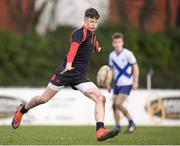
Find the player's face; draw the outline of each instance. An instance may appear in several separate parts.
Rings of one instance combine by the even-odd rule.
[[[88,28],[86,29],[89,29],[91,31],[95,31],[95,29],[96,29],[98,24],[98,20],[94,18],[85,18],[84,22],[86,27]]]
[[[116,51],[118,51],[118,52],[122,50],[123,49],[123,45],[124,45],[123,39],[119,38],[117,38],[113,40],[112,44]]]

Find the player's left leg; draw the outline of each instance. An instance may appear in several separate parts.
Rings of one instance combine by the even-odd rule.
[[[124,103],[128,96],[129,95],[121,93],[117,96],[116,103],[115,104],[117,108],[121,111],[128,120],[129,122],[128,129],[127,127],[126,133],[132,133],[135,129],[136,128],[133,120],[128,110],[124,105]]]
[[[96,134],[97,140],[101,141],[104,140],[111,138],[117,135],[117,131],[115,130],[108,130],[104,128],[104,123],[105,107],[105,98],[104,96],[97,87],[94,83],[90,82],[86,82],[75,86],[78,90],[80,90],[83,94],[91,99],[95,102],[95,112],[96,128]]]
[[[124,107],[124,103],[128,96],[126,94],[122,94],[122,93],[118,95],[116,100],[115,103],[116,108],[118,108],[124,115],[128,120],[131,120],[132,118],[129,112],[125,106]]]

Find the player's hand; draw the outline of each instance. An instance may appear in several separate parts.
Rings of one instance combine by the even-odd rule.
[[[137,82],[134,82],[132,86],[133,90],[137,90],[139,85],[138,84]]]
[[[100,52],[101,51],[101,47],[99,47],[97,52]]]
[[[66,63],[66,67],[65,68],[60,74],[64,74],[66,72],[74,69],[74,67],[72,67],[72,63]]]
[[[101,51],[101,47],[97,48],[96,50],[96,48],[92,51],[94,52],[100,52]]]

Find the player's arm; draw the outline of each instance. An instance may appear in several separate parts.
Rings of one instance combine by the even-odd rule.
[[[113,83],[114,71],[113,67],[111,67],[112,75],[112,79],[110,84],[107,88],[109,93],[110,91],[111,93],[112,86],[113,88]]]
[[[79,46],[81,43],[83,35],[82,34],[81,30],[77,30],[74,32],[73,33],[71,37],[71,42],[70,49],[67,55],[67,61],[65,69],[60,73],[62,74],[67,71],[70,70],[74,69],[74,67],[72,67],[72,64],[77,53]]]
[[[138,86],[139,80],[139,68],[135,57],[133,53],[131,51],[129,52],[127,58],[128,56],[128,62],[132,65],[133,73],[133,81],[132,88],[136,90],[137,89],[139,85]]]
[[[112,61],[111,54],[109,56],[109,65],[111,69],[112,73],[112,79],[114,76],[114,70]],[[111,92],[112,87],[113,83],[112,81],[111,83],[107,88],[109,93],[110,92]],[[113,79],[112,80],[113,82]]]
[[[70,49],[67,55],[67,61],[65,69],[60,73],[62,74],[67,71],[70,70],[74,69],[74,67],[72,67],[72,64],[78,50],[80,44],[77,42],[72,42],[71,45]]]
[[[139,67],[137,63],[135,63],[132,68],[133,68],[133,86],[132,84],[133,89],[137,89],[139,85],[138,86],[139,80]]]
[[[70,49],[67,56],[67,62],[66,66],[69,67],[67,66],[72,67],[72,64],[76,55],[77,52],[80,44],[77,42],[72,42],[71,45]]]

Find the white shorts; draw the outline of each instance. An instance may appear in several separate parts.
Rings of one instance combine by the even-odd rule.
[[[75,86],[73,86],[83,93],[87,92],[88,90],[94,88],[99,88],[92,82],[83,82],[85,83],[81,83]],[[58,91],[66,86],[57,86],[53,84],[50,82],[49,81],[48,87],[52,89],[53,90]]]

